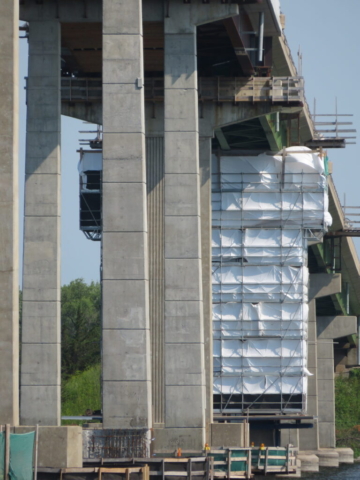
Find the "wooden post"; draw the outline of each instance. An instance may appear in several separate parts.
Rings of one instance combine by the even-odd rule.
[[[145,465],[142,470],[143,472],[143,480],[149,480],[150,478],[150,470],[149,465]]]
[[[251,478],[252,460],[252,450],[253,449],[249,448],[248,453],[248,457],[247,474],[247,478],[249,479]]]
[[[268,457],[269,449],[267,446],[265,454],[264,474],[266,475],[267,473],[268,461]]]
[[[5,480],[8,480],[9,478],[10,457],[10,424],[6,424],[5,429],[5,476]]]
[[[261,457],[261,450],[259,446],[258,455],[258,469],[260,469]]]
[[[231,477],[231,451],[229,447],[228,452],[228,479],[232,478]]]
[[[286,472],[289,473],[290,467],[289,469],[290,457],[290,448],[288,444],[287,446],[287,453],[286,457],[287,455],[286,468]]]
[[[192,460],[190,457],[188,460],[188,480],[192,480]]]
[[[38,459],[38,440],[39,430],[39,426],[37,423],[35,433],[34,456],[34,480],[37,480]]]
[[[210,474],[209,476],[210,472],[210,457],[207,456],[205,460],[205,465],[206,471],[205,480],[209,480]]]
[[[165,461],[163,458],[162,463],[162,467],[161,472],[162,476],[162,480],[165,480]]]

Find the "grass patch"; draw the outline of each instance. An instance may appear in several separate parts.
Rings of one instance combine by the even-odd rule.
[[[101,388],[100,384],[101,372],[101,365],[97,364],[82,372],[73,375],[63,383],[62,392],[62,416],[74,416],[85,415],[87,410],[89,409],[93,411],[101,409]],[[79,421],[63,421],[62,425],[79,425],[89,422]]]
[[[348,378],[340,376],[336,378],[335,385],[335,400],[336,422],[336,441],[338,447],[351,447],[354,451],[355,458],[360,456],[360,432],[356,426],[360,425],[360,370],[352,370]]]

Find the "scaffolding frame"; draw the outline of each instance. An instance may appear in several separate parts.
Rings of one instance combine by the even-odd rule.
[[[324,214],[325,197],[327,189],[324,175],[317,173],[286,173],[286,148],[282,154],[282,170],[276,173],[259,172],[254,174],[234,172],[222,173],[220,156],[216,157],[217,164],[212,180],[213,216],[213,232],[216,238],[213,251],[214,392],[214,412],[222,414],[259,413],[275,413],[306,412],[307,368],[307,329],[308,319],[307,296],[307,253],[308,239],[321,236],[326,229]],[[250,267],[262,269],[269,266],[278,271],[277,295],[262,295],[255,291],[250,296],[243,272]],[[267,193],[278,193],[281,206],[275,219],[258,218],[256,222],[251,222],[245,200],[247,194]],[[269,342],[277,340],[281,355],[274,355],[271,368],[268,356],[262,356],[262,363],[251,366],[244,350],[244,344],[253,340]],[[264,245],[268,258],[253,254],[260,247],[246,245],[246,235],[248,231],[271,232],[280,237],[279,245],[269,248]],[[271,328],[253,328],[254,318],[247,318],[244,314],[252,304],[271,306],[278,305],[280,317],[276,319],[257,318],[258,325],[269,323]],[[324,195],[318,218],[309,218],[306,214],[305,198],[307,194]],[[229,212],[223,204],[224,193],[235,192],[239,197],[238,212],[232,224]],[[229,284],[217,281],[216,276],[223,268],[232,268],[242,272],[242,278],[237,277],[229,292]],[[231,304],[238,306],[239,316],[234,323],[234,330],[229,330],[230,321],[224,319],[224,312]],[[253,393],[246,391],[246,379],[264,378],[265,382],[261,392],[255,388]],[[223,244],[229,232],[237,232],[238,244],[232,248]],[[226,351],[225,345],[228,341],[239,343],[230,356],[224,355]],[[283,241],[283,236],[288,230],[296,233],[290,246]],[[284,354],[286,342],[294,342],[291,356]],[[287,268],[298,273],[288,281],[284,272]],[[283,201],[290,192],[296,200],[293,205]],[[293,309],[293,317],[286,319],[284,315],[291,304]],[[226,381],[232,378],[232,389],[227,389]],[[261,284],[270,292],[273,284]],[[291,377],[295,380],[289,389],[287,383]],[[234,175],[234,182],[228,181],[230,175]],[[301,149],[295,153],[310,153]],[[278,249],[278,255],[271,256]],[[220,310],[220,322],[217,316]]]

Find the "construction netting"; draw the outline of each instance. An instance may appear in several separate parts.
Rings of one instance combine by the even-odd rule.
[[[4,480],[5,470],[5,434],[4,432],[0,432],[0,480]]]
[[[263,154],[257,157],[214,156],[212,170],[212,260],[214,356],[214,411],[231,413],[254,410],[290,412],[306,410],[307,372],[308,279],[307,258],[308,239],[324,232],[331,223],[328,207],[327,185],[323,158],[305,147],[294,147],[274,156]]]
[[[34,475],[34,459],[35,431],[23,434],[10,434],[10,453],[8,463],[9,476],[11,480],[32,480]],[[0,480],[4,480],[6,467],[5,464],[5,457],[6,439],[5,432],[0,432]]]
[[[35,432],[30,432],[25,434],[10,434],[10,462],[9,475],[11,480],[33,480],[34,458],[34,454]]]

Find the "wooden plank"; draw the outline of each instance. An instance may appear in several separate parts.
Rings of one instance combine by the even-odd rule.
[[[38,467],[38,473],[46,473],[57,474],[61,474],[61,470],[60,468],[46,467]]]
[[[188,463],[188,458],[181,457],[183,458],[166,458],[164,459],[166,463]]]
[[[188,476],[188,472],[187,471],[185,472],[170,471],[166,471],[165,475],[166,477],[171,476],[187,477]]]
[[[34,480],[37,480],[38,462],[38,446],[39,430],[39,426],[37,423],[35,433],[35,442],[33,455],[34,457],[34,469],[33,476]]]
[[[289,456],[290,452],[289,451],[289,446],[287,446],[286,457],[287,457],[286,460],[286,465],[287,473],[289,473],[290,466],[289,463],[289,459],[290,461]]]
[[[209,480],[210,468],[210,462],[208,457],[206,460],[206,471],[205,480]]]
[[[60,473],[62,474],[81,473],[98,473],[99,469],[99,467],[81,467],[75,468],[77,467],[73,467],[71,468],[62,468]],[[45,472],[46,469],[40,469],[38,470],[42,473],[46,473]],[[54,473],[52,472],[47,472],[50,473]]]
[[[5,466],[4,464],[5,470],[5,474],[4,478],[7,480],[9,477],[10,457],[10,424],[6,424],[5,429]]]
[[[145,465],[142,469],[142,480],[149,480],[150,476],[150,470],[148,465]]]
[[[247,472],[246,476],[249,480],[250,479],[252,475],[251,474],[252,463],[251,460],[252,460],[251,449],[249,449],[248,452],[247,468]]]
[[[269,454],[268,450],[270,449],[266,448],[265,459],[264,472],[266,476],[268,469],[267,471],[268,463],[268,452]]]
[[[231,472],[231,450],[228,450],[228,458],[227,456],[228,464],[228,478],[230,478]]]
[[[127,474],[135,473],[139,473],[142,471],[143,467],[99,467],[102,471],[102,473],[122,473],[126,475]]]

